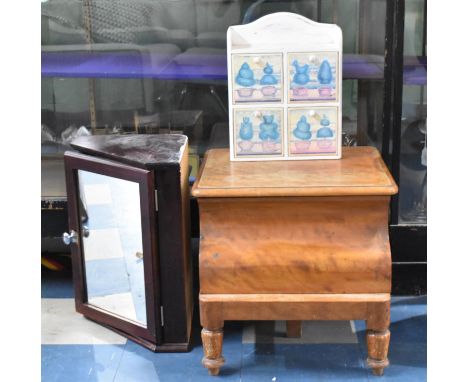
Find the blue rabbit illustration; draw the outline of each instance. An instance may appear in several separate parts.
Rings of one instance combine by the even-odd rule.
[[[242,140],[249,140],[253,138],[253,127],[249,117],[244,117],[240,127],[239,135]]]
[[[330,123],[326,115],[321,119],[320,123],[322,127],[317,131],[317,138],[332,138],[333,136],[333,130],[329,127]]]
[[[306,118],[303,114],[300,118],[296,125],[296,127],[293,131],[293,135],[297,138],[303,140],[310,140],[312,136],[310,123],[309,125]]]
[[[242,86],[247,87],[253,86],[255,83],[254,74],[247,62],[244,62],[241,67],[235,79],[236,83]]]
[[[279,139],[278,124],[272,120],[274,120],[274,115],[264,115],[263,118],[263,122],[259,125],[260,129],[259,138],[263,141],[269,140],[273,140],[275,141]]]
[[[274,85],[278,83],[278,82],[274,75],[273,74],[273,69],[272,67],[268,62],[263,70],[264,74],[260,81],[260,85]]]
[[[294,74],[293,78],[293,82],[300,85],[304,85],[308,83],[310,80],[308,72],[309,70],[309,66],[308,64],[304,64],[303,66],[299,65],[298,60],[293,60],[292,64],[295,68],[296,73]]]
[[[329,84],[332,82],[333,76],[330,64],[329,64],[328,60],[324,59],[319,68],[319,69],[317,77],[321,85],[322,84]]]

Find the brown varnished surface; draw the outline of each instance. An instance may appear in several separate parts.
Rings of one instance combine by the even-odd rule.
[[[202,362],[205,367],[209,368],[211,376],[217,374],[220,366],[224,363],[224,358],[221,353],[222,345],[222,329],[225,320],[288,320],[288,334],[295,336],[300,335],[300,320],[349,320],[354,319],[367,320],[368,333],[367,337],[369,358],[368,363],[376,375],[382,375],[384,367],[388,366],[387,354],[390,335],[388,330],[390,293],[360,294],[200,294],[200,317],[203,328],[202,334],[205,356]],[[208,360],[207,353],[213,358]]]
[[[223,321],[230,320],[337,320],[366,319],[377,309],[385,310],[390,300],[390,294],[386,293],[374,294],[251,294],[247,295],[235,294],[200,294],[200,305],[201,323],[203,327],[214,328],[222,328]],[[383,322],[379,325],[386,328],[386,317],[382,316]]]
[[[251,302],[266,303],[277,302],[281,303],[286,302],[292,302],[309,303],[313,302],[328,303],[353,302],[362,303],[386,303],[390,301],[390,294],[386,293],[371,293],[367,294],[363,293],[355,294],[333,294],[326,293],[322,294],[200,294],[199,297],[200,302],[209,303],[214,303]]]
[[[340,320],[361,319],[367,321],[370,360],[369,364],[379,376],[387,364],[386,355],[389,339],[388,330],[390,314],[391,260],[388,232],[388,211],[390,196],[397,192],[397,187],[376,149],[368,147],[343,148],[343,160],[324,161],[230,162],[228,150],[219,149],[211,150],[206,156],[199,179],[191,192],[198,198],[200,217],[200,310],[201,325],[208,331],[221,331],[225,320],[288,320],[288,335],[300,336],[300,320]],[[218,373],[219,364],[208,362],[206,356],[203,363],[214,374]],[[205,355],[210,349],[210,342],[204,341]],[[223,359],[221,354],[216,353],[216,360]]]
[[[193,187],[192,194],[197,198],[220,197],[282,196],[323,196],[346,195],[394,195],[397,191],[397,187],[382,159],[377,149],[370,147],[343,147],[342,160],[281,161],[233,162],[229,161],[229,149],[213,149],[206,153],[202,174]]]
[[[388,293],[391,288],[391,260],[388,236],[388,197],[377,196],[373,197],[242,198],[199,198],[200,216],[200,293]]]

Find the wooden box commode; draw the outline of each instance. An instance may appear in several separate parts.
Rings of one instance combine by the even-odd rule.
[[[191,191],[198,200],[200,212],[200,304],[204,356],[202,363],[215,376],[224,362],[222,354],[223,325],[225,320],[287,320],[288,336],[300,335],[301,320],[367,320],[368,365],[380,376],[388,363],[387,356],[389,341],[391,274],[391,257],[388,232],[388,213],[390,196],[397,192],[397,186],[376,149],[371,147],[343,148],[342,160],[239,162],[230,162],[228,149],[214,149],[207,153],[199,178]]]

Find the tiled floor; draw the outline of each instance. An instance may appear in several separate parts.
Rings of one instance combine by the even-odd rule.
[[[226,322],[223,352],[226,362],[219,377],[209,377],[205,369],[201,366],[202,350],[200,342],[198,319],[194,324],[194,347],[189,353],[178,353],[156,354],[86,319],[74,312],[73,293],[70,279],[51,278],[45,277],[42,286],[42,380],[49,382],[87,381],[144,382],[149,381],[153,382],[218,381],[352,381],[426,381],[426,297],[394,297],[392,304],[391,344],[389,357],[391,364],[383,377],[374,377],[365,367],[366,352],[364,322],[359,321],[325,322],[305,322],[301,339],[286,339],[284,322]]]

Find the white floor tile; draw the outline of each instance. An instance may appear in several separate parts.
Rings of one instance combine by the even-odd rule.
[[[42,334],[41,343],[45,345],[60,345],[73,344],[77,345],[98,344],[126,344],[126,338],[104,327],[84,318],[83,316],[75,311],[75,306],[74,299],[42,299],[41,304]]]

